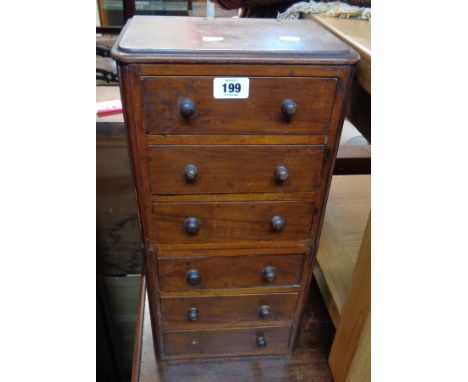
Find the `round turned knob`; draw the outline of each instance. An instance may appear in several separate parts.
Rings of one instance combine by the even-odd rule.
[[[297,109],[297,106],[295,102],[294,102],[290,99],[285,99],[282,103],[282,110],[283,114],[287,117],[292,117],[295,113]]]
[[[185,220],[184,225],[185,231],[190,234],[194,234],[194,233],[198,232],[198,231],[200,224],[200,220],[196,217],[189,217]]]
[[[270,306],[266,305],[262,305],[258,310],[258,313],[261,318],[265,318],[271,314],[271,310]]]
[[[200,280],[200,275],[198,270],[196,269],[191,269],[187,272],[186,277],[186,278],[189,284],[194,285],[195,285],[199,284]]]
[[[188,98],[184,98],[180,103],[179,108],[180,114],[185,118],[190,118],[195,112],[195,106],[192,100]]]
[[[266,266],[263,270],[263,279],[266,281],[271,282],[275,279],[276,275],[276,268],[273,266]]]
[[[272,217],[271,222],[272,229],[277,232],[281,231],[285,226],[286,224],[285,220],[280,216],[278,215]]]
[[[191,164],[190,164],[185,167],[184,172],[185,178],[189,181],[194,181],[196,178],[198,174],[198,169],[195,165]]]
[[[257,347],[262,348],[266,346],[267,344],[266,340],[264,336],[258,336],[256,340]]]
[[[277,182],[282,182],[288,179],[289,175],[288,171],[286,167],[282,165],[281,165],[277,167],[275,173],[275,178]]]
[[[188,319],[191,323],[192,322],[198,321],[198,309],[195,307],[190,307],[187,313]]]

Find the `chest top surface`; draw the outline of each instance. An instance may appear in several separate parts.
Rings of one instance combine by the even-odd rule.
[[[312,20],[241,19],[217,18],[154,16],[136,16],[128,21],[112,50],[113,59],[125,63],[146,63],[199,61],[214,63],[230,62],[261,63],[297,63],[343,65],[356,63],[360,56],[350,47]]]

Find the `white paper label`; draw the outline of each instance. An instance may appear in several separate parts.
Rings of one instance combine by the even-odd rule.
[[[280,36],[279,38],[280,40],[285,41],[296,42],[301,40],[301,38],[297,36]]]
[[[223,37],[209,36],[203,36],[202,39],[202,41],[207,42],[220,42],[224,40],[224,38]]]
[[[215,99],[247,99],[249,96],[249,78],[241,78],[214,78],[213,85],[213,95]]]

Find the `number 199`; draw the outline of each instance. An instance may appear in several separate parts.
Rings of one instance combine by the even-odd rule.
[[[225,83],[221,86],[223,86],[224,93],[228,92],[231,93],[239,93],[241,90],[241,84],[239,83],[231,83],[227,84]]]

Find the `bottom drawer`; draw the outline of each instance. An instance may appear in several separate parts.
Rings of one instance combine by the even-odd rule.
[[[288,347],[290,331],[290,326],[284,326],[282,327],[272,327],[241,329],[219,330],[183,331],[165,332],[164,335],[165,352],[167,356],[192,356],[196,355],[203,356],[219,356],[249,354],[282,354],[288,352]]]

